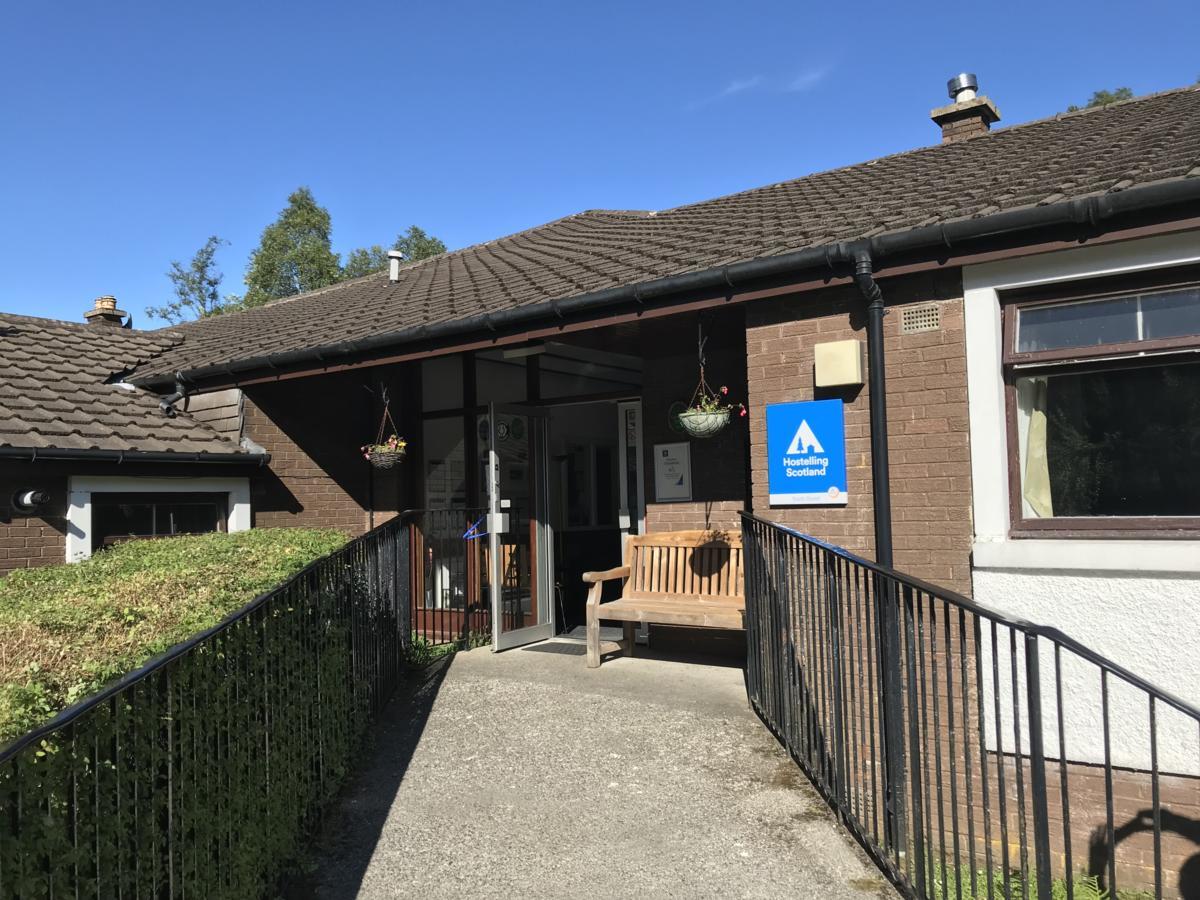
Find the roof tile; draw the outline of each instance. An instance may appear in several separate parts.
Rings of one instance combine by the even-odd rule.
[[[592,210],[405,267],[395,284],[382,273],[274,302],[253,310],[201,320],[160,333],[178,341],[138,366],[136,378],[168,375],[175,370],[219,366],[287,351],[306,350],[402,330],[421,323],[436,323],[566,298],[585,293],[802,249],[1133,187],[1162,180],[1200,177],[1200,89],[1186,88],[1004,129],[969,140],[923,148],[687,206],[654,213]]]
[[[141,390],[125,390],[107,382],[114,376],[150,360],[180,340],[169,331],[143,332],[0,313],[0,447],[182,452],[241,452],[241,447],[182,411],[175,419],[162,416],[157,395]]]

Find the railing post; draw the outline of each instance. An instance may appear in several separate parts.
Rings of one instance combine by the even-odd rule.
[[[881,649],[879,668],[881,695],[881,718],[884,753],[884,770],[883,774],[887,833],[894,851],[898,854],[906,853],[905,810],[904,725],[902,718],[902,681],[900,651],[900,631],[898,601],[894,582],[878,573],[874,578],[874,595],[877,609],[878,645]]]
[[[844,697],[841,658],[840,596],[838,580],[837,556],[822,549],[823,567],[826,587],[828,632],[830,644],[832,702],[834,719],[831,745],[836,783],[835,792],[839,815],[844,822],[849,819],[847,780],[844,757],[846,749]]]
[[[1029,720],[1030,760],[1036,879],[1039,897],[1051,896],[1052,882],[1045,753],[1044,748],[1041,697],[1039,650],[1037,635],[1025,632],[1025,653],[1027,705]]]

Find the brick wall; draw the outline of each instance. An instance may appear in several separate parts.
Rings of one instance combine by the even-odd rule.
[[[67,476],[65,471],[50,464],[5,460],[0,463],[0,574],[19,568],[63,562],[65,557],[67,494]],[[48,490],[51,501],[35,515],[27,515],[12,509],[12,499],[15,491],[32,488]]]
[[[148,477],[254,477],[258,471],[254,466],[151,464],[49,461],[39,462],[6,459],[0,461],[0,574],[17,568],[65,562],[69,480],[71,476]],[[13,493],[24,489],[44,489],[50,494],[49,503],[34,515],[27,515],[12,508]]]
[[[641,351],[644,359],[643,382],[643,434],[648,532],[710,528],[739,529],[738,511],[744,508],[747,489],[747,419],[735,418],[723,432],[711,439],[690,439],[693,501],[661,503],[655,501],[653,445],[690,440],[670,427],[669,410],[674,402],[688,403],[698,382],[697,332],[698,318],[694,315],[683,315],[645,323],[641,331]],[[703,327],[706,337],[706,376],[711,387],[729,386],[731,399],[744,400],[746,366],[743,311],[741,307],[703,315]]]
[[[304,526],[336,527],[355,535],[367,529],[368,466],[356,449],[368,439],[363,437],[369,397],[359,380],[336,375],[250,387],[244,394],[244,434],[271,454],[270,466],[252,482],[252,504],[255,527]]]
[[[755,512],[870,557],[874,554],[868,387],[816,391],[813,382],[813,346],[820,342],[853,339],[865,342],[865,306],[857,290],[850,285],[750,304],[746,312],[746,356],[750,406],[751,474]],[[880,280],[888,306],[885,330],[895,561],[897,569],[968,594],[970,590],[971,497],[964,332],[960,274],[956,271]],[[849,503],[844,507],[771,507],[768,502],[764,410],[767,403],[840,397],[845,403]],[[907,304],[930,301],[940,305],[941,323],[939,330],[907,335],[900,334],[900,309]]]
[[[256,527],[303,526],[336,527],[355,535],[386,520],[405,507],[407,465],[391,471],[374,471],[357,450],[363,444],[374,440],[380,423],[379,385],[386,385],[392,398],[392,414],[401,430],[404,368],[395,366],[356,372],[318,376],[245,388],[243,433],[271,454],[271,464],[252,481],[252,504]]]

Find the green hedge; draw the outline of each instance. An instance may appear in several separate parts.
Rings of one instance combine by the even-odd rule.
[[[120,544],[81,563],[20,570],[0,579],[0,746],[164,650],[213,625],[258,594],[282,582],[314,560],[344,545],[347,537],[339,531],[307,529],[258,529],[240,533],[201,535]]]
[[[244,607],[268,573],[290,570],[334,537],[317,533],[261,534],[212,540],[242,553],[189,543],[209,584],[194,587],[192,610],[141,644],[142,652],[177,627],[193,629],[240,593],[241,612],[226,625],[74,709],[40,738],[27,734],[0,754],[0,899],[151,897],[255,898],[268,896],[320,822],[322,812],[357,759],[367,727],[401,678],[410,629],[407,530],[393,522],[331,553],[251,607]],[[148,590],[169,572],[169,547],[148,545],[127,552],[150,555],[142,566],[112,558],[95,564],[121,571]],[[95,593],[63,593],[85,603]],[[295,552],[275,552],[290,542]],[[151,573],[143,584],[133,573]]]

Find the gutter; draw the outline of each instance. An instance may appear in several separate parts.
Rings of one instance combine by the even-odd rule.
[[[724,287],[810,270],[836,271],[851,264],[864,251],[878,264],[882,259],[935,249],[944,253],[969,242],[1066,225],[1084,226],[1103,232],[1102,223],[1130,214],[1200,202],[1200,177],[1153,184],[1116,192],[887,233],[865,239],[830,244],[604,290],[428,325],[419,325],[319,347],[265,355],[130,381],[154,389],[173,387],[178,373],[190,380],[221,377],[235,382],[238,374],[316,363],[329,364],[409,342],[449,338],[586,313],[631,301],[638,303],[680,293]]]
[[[227,452],[215,453],[192,452],[188,453],[153,451],[120,451],[93,449],[0,447],[0,459],[11,458],[26,459],[32,462],[41,461],[87,461],[125,463],[187,463],[236,464],[264,466],[270,461],[270,453]]]

